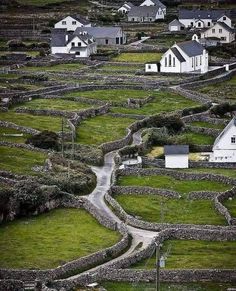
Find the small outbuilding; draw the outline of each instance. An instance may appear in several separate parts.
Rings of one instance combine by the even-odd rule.
[[[155,73],[160,72],[160,62],[149,62],[145,64],[145,73]]]
[[[168,168],[188,168],[189,166],[189,156],[188,158],[189,152],[189,146],[187,145],[166,145],[168,146],[164,146],[165,163],[165,167]]]
[[[178,19],[174,19],[176,20],[171,21],[168,26],[169,31],[181,31],[185,29],[184,23],[183,25]]]

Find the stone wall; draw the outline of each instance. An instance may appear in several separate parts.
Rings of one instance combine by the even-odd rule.
[[[14,123],[6,121],[0,121],[0,127],[3,127],[15,129],[21,132],[26,133],[32,135],[38,134],[40,133],[39,131],[28,127],[22,126],[20,126]]]
[[[18,113],[23,113],[35,115],[53,116],[58,116],[68,118],[74,118],[76,113],[77,112],[71,112],[58,110],[40,109],[36,109],[22,108],[18,108],[14,111]]]
[[[229,225],[236,225],[236,217],[232,217],[232,216],[229,211],[223,204],[224,201],[230,198],[233,199],[236,195],[236,189],[235,187],[231,190],[227,191],[223,193],[221,193],[215,197],[214,202],[216,210],[225,217]]]
[[[213,136],[213,137],[217,137],[222,131],[221,129],[208,128],[204,127],[194,126],[190,125],[186,125],[186,130],[196,133],[200,133],[201,134]]]
[[[15,290],[20,291],[24,291],[24,285],[23,281],[19,280],[14,280],[8,279],[10,280],[0,280],[0,291],[13,291]]]
[[[50,152],[47,150],[35,147],[29,144],[21,144],[13,143],[5,141],[0,141],[0,146],[5,146],[11,148],[20,148],[29,150],[33,151],[40,152],[47,154]]]

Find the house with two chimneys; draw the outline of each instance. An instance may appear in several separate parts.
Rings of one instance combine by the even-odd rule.
[[[208,52],[199,42],[198,36],[194,35],[192,40],[178,43],[175,44],[162,55],[160,62],[153,62],[145,64],[145,72],[150,73],[158,72],[167,73],[193,73],[195,72],[200,73],[204,73],[208,71]]]

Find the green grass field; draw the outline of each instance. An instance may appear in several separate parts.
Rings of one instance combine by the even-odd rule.
[[[188,169],[182,169],[178,171],[182,171],[187,172],[199,173],[203,173],[210,174],[208,173],[223,175],[234,178],[236,178],[236,169],[230,169],[212,168],[190,168]]]
[[[21,104],[14,107],[25,107],[31,109],[46,109],[53,110],[72,111],[79,111],[85,109],[87,109],[93,107],[92,105],[89,105],[85,103],[77,102],[68,100],[60,99],[34,99],[31,101]]]
[[[88,120],[83,121],[77,129],[77,142],[79,143],[91,145],[99,145],[105,142],[113,141],[121,138],[125,137],[126,133],[126,128],[135,121],[129,118],[115,118],[111,116],[105,115],[101,116],[97,116]]]
[[[145,98],[151,95],[156,94],[156,92],[143,90],[137,90],[127,89],[129,90],[123,89],[114,89],[112,90],[97,90],[81,92],[75,92],[66,94],[65,97],[82,97],[107,101],[123,102],[127,100],[128,98],[141,99]]]
[[[214,143],[215,139],[215,138],[211,136],[198,133],[188,132],[181,134],[175,137],[180,137],[184,139],[185,140],[185,144],[189,142],[190,143],[198,145],[212,145]]]
[[[127,71],[131,71],[136,72],[138,70],[142,70],[143,68],[143,66],[141,65],[121,65],[123,66],[112,64],[107,64],[101,67],[98,68],[104,70],[105,70],[113,72],[114,71],[122,71],[120,72],[125,71],[123,72]]]
[[[61,64],[50,66],[42,66],[34,67],[26,66],[22,69],[24,69],[24,71],[35,72],[49,72],[54,71],[58,72],[63,71],[73,71],[80,70],[80,69],[85,67],[86,66],[80,63],[69,63],[67,64]]]
[[[35,268],[39,269],[54,268],[67,262],[93,253],[104,248],[114,245],[120,238],[119,233],[110,230],[102,226],[89,214],[85,210],[71,209],[58,209],[36,217],[20,219],[13,222],[7,223],[0,227],[0,250],[1,248],[0,265],[1,268]]]
[[[232,217],[233,216],[235,219],[236,217],[236,197],[233,197],[232,200],[228,200],[223,202],[224,206],[227,207],[227,208],[229,211]]]
[[[167,189],[179,192],[182,195],[186,196],[187,193],[194,191],[215,191],[220,192],[225,191],[232,188],[234,185],[227,185],[222,183],[204,180],[191,180],[193,181],[185,180],[178,180],[174,178],[169,176],[156,175],[154,176],[120,176],[118,179],[118,185],[123,186],[146,186],[163,189]]]
[[[186,240],[169,240],[164,242],[163,246],[161,249],[161,253],[167,255],[166,264],[166,269],[228,269],[235,269],[236,265],[236,242],[216,242],[208,241]],[[155,263],[155,255],[148,262],[147,260],[137,264],[135,267],[136,268],[154,269]]]
[[[146,52],[148,53],[122,53],[116,57],[112,59],[112,61],[123,62],[130,62],[145,63],[153,61],[158,61],[161,59],[162,53],[150,52],[152,53]]]
[[[180,95],[168,92],[164,92],[160,91],[158,92],[153,91],[152,96],[155,96],[154,100],[146,104],[140,108],[135,109],[120,107],[113,107],[112,110],[113,113],[135,114],[146,115],[154,115],[163,112],[169,112],[186,108],[187,107],[197,106],[199,104]]]
[[[225,127],[225,125],[217,124],[213,124],[208,122],[196,121],[198,122],[193,122],[189,125],[194,126],[207,128],[220,129],[224,129]]]
[[[9,148],[4,146],[0,146],[0,157],[1,155],[0,164],[0,169],[2,170],[11,171],[18,174],[27,174],[32,175],[37,173],[32,171],[32,167],[36,165],[44,165],[44,163],[47,157],[47,155],[43,153],[32,151],[26,149],[14,148]]]
[[[159,35],[158,38],[154,39],[149,39],[144,42],[147,44],[155,45],[168,48],[172,46],[175,42],[181,42],[186,40],[186,36],[184,35],[175,35],[173,38],[173,35]]]
[[[160,287],[160,291],[226,291],[228,287],[236,286],[232,284],[218,283],[185,283],[179,284],[169,283],[165,283],[161,282]],[[107,291],[156,291],[156,288],[155,283],[148,283],[136,282],[132,283],[122,282],[105,282],[101,285],[105,287]]]
[[[41,116],[37,116],[29,114],[18,113],[11,111],[7,111],[9,112],[1,112],[0,115],[0,120],[12,122],[18,124],[16,125],[24,126],[36,129],[41,131],[44,130],[48,130],[57,132],[61,130],[61,118],[59,117]]]
[[[224,217],[217,213],[214,207],[213,201],[207,200],[190,200],[185,198],[181,199],[170,199],[159,196],[149,195],[117,195],[115,198],[128,214],[139,218],[145,221],[159,223],[187,224],[197,224],[201,225],[205,224],[210,225],[227,225]]]
[[[31,135],[25,133],[21,133],[21,132],[14,129],[2,127],[0,127],[0,141],[4,141],[16,143],[25,143],[26,139]],[[15,134],[20,136],[14,136]]]

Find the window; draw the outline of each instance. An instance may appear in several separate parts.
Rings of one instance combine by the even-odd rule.
[[[119,37],[116,37],[116,44],[119,44]]]
[[[222,33],[222,29],[219,29],[219,33]]]
[[[167,57],[165,57],[165,67],[167,67]]]
[[[81,42],[78,42],[78,46],[81,47],[82,43],[81,45]]]
[[[173,67],[177,66],[176,65],[175,61],[175,57],[173,57]]]
[[[198,57],[195,58],[196,66],[197,68],[198,65]]]
[[[80,55],[80,52],[76,52],[76,55]]]
[[[107,38],[105,41],[105,44],[109,44],[107,43],[109,42]]]
[[[236,137],[231,137],[231,143],[234,144],[236,143]]]
[[[208,27],[211,26],[211,22],[208,22]]]
[[[192,58],[192,69],[194,66],[194,58]]]
[[[202,56],[200,56],[200,65],[202,65]]]
[[[171,55],[169,55],[169,66],[171,66]]]
[[[148,69],[151,69],[151,65],[148,65]]]
[[[198,27],[201,27],[201,22],[198,22]]]
[[[191,22],[190,25],[193,26],[193,22]]]
[[[215,33],[215,29],[212,29],[212,33]]]
[[[226,37],[221,37],[221,40],[226,41]]]
[[[62,21],[62,25],[66,25],[66,21]]]
[[[75,43],[73,42],[71,43],[72,47],[75,47]]]
[[[226,16],[224,16],[223,18],[224,22],[226,20]]]
[[[72,21],[72,25],[76,25],[76,21]]]

